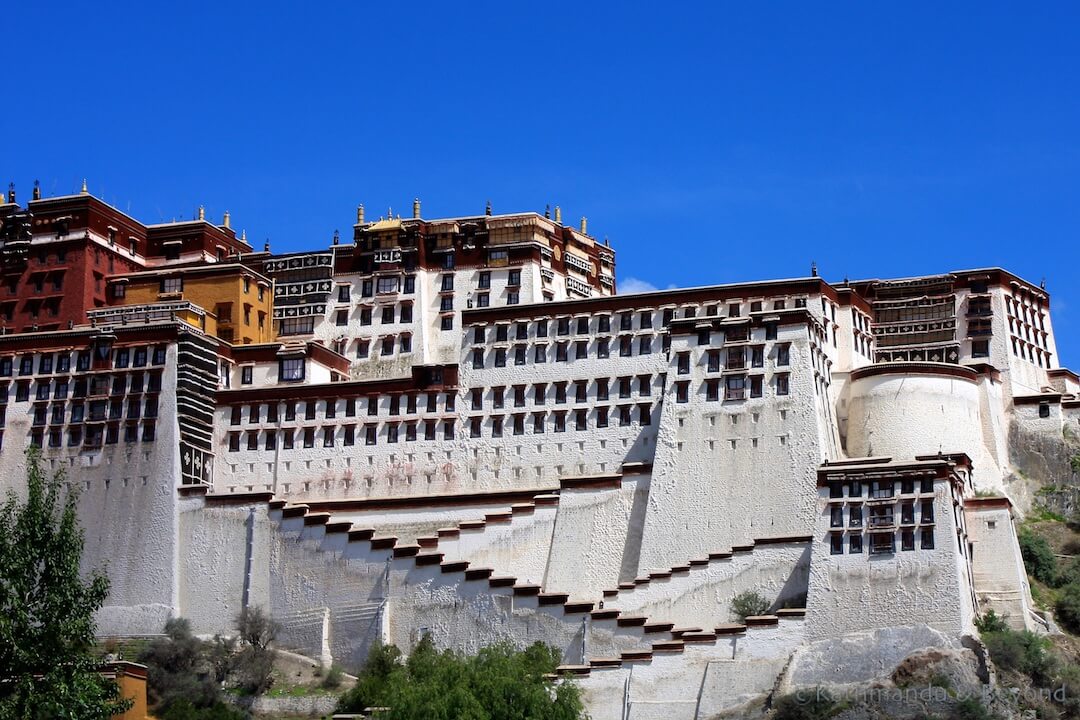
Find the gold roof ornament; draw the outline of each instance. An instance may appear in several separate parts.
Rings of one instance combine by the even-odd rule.
[[[230,214],[227,209],[224,214],[223,220],[223,224],[226,229],[231,229],[230,220]]]
[[[580,226],[580,231],[583,235],[587,234],[587,217],[582,216]]]
[[[560,205],[555,205],[555,222],[559,224],[563,223],[562,222],[561,211]]]
[[[89,194],[88,189],[87,180],[84,178],[82,182],[80,193],[84,195]]]
[[[421,216],[421,206],[419,198],[414,198],[413,205],[413,218],[418,220]]]

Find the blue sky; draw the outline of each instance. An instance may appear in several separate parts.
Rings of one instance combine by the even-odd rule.
[[[805,275],[814,259],[826,278],[900,276],[999,264],[1035,282],[1046,277],[1063,364],[1080,365],[1080,289],[1076,285],[1080,222],[1080,43],[1075,42],[1080,6],[1064,3],[590,3],[197,3],[19,3],[4,6],[5,109],[0,115],[0,181],[15,180],[23,200],[37,178],[47,195],[73,192],[85,176],[92,192],[147,222],[191,217],[201,203],[213,219],[227,210],[255,245],[268,238],[276,251],[326,245],[337,227],[346,237],[360,201],[373,214],[410,211],[413,196],[422,198],[425,217],[481,212],[487,199],[498,213],[561,205],[565,221],[588,215],[590,233],[612,239],[621,280],[662,287]]]

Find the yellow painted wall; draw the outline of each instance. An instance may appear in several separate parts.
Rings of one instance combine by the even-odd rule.
[[[208,312],[206,332],[227,339],[227,331],[232,330],[232,344],[266,343],[274,340],[275,330],[272,318],[273,290],[271,286],[263,287],[263,298],[259,299],[259,286],[255,279],[249,276],[250,281],[248,291],[244,293],[244,276],[239,269],[234,273],[206,275],[184,275],[183,291],[177,296],[173,294],[163,295],[159,292],[161,277],[156,275],[144,277],[130,275],[122,305],[146,304],[176,300],[190,301]],[[227,320],[218,313],[227,303],[232,305]],[[199,327],[198,318],[190,323]],[[259,326],[261,313],[263,327]],[[245,317],[245,307],[249,310]]]
[[[132,701],[132,706],[127,710],[112,716],[110,720],[153,720],[153,716],[149,714],[146,687],[147,683],[145,666],[121,662],[104,667],[101,672],[104,678],[115,681],[119,688],[119,696],[124,699]]]

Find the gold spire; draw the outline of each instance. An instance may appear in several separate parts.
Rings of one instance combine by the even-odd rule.
[[[223,220],[223,224],[226,229],[231,229],[230,220],[230,214],[227,209],[224,214]]]
[[[561,209],[559,205],[555,205],[555,222],[561,224],[562,220],[561,213]]]
[[[413,207],[413,218],[419,219],[421,217],[421,213],[420,208],[421,206],[419,198],[414,198]]]
[[[84,195],[89,194],[88,191],[87,180],[84,178],[82,182],[80,193]]]
[[[199,206],[197,219],[201,221],[205,220],[205,210],[203,206]]]

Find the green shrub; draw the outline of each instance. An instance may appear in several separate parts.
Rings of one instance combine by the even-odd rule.
[[[958,702],[954,708],[953,715],[956,720],[992,720],[993,715],[982,703],[978,698],[972,697],[968,697]]]
[[[976,618],[975,624],[980,633],[1003,632],[1009,629],[1004,617],[998,615],[991,609],[984,614]]]
[[[330,668],[325,674],[320,684],[322,688],[332,690],[337,689],[342,683],[344,673],[339,666],[331,666]]]
[[[1027,571],[1031,576],[1043,583],[1055,588],[1059,583],[1058,571],[1056,558],[1047,541],[1027,528],[1021,528],[1017,535]]]
[[[931,687],[940,688],[949,691],[953,690],[952,682],[948,675],[938,672],[940,673],[934,673],[930,678],[928,684]]]
[[[760,594],[754,591],[744,591],[734,597],[731,603],[731,613],[738,622],[744,622],[747,617],[762,615],[768,611],[770,604],[768,600]]]
[[[1067,630],[1075,634],[1080,633],[1080,583],[1073,582],[1060,589],[1055,607],[1055,619]]]
[[[1006,630],[997,632],[988,632],[983,634],[983,641],[987,645],[993,662],[1001,668],[1026,674],[1038,686],[1047,686],[1053,682],[1057,663],[1054,658],[1048,651],[1051,642],[1045,638],[1028,631],[1019,631]]]
[[[249,717],[242,711],[219,701],[208,707],[198,708],[188,701],[181,699],[171,704],[167,711],[160,716],[161,720],[245,720]]]
[[[778,698],[774,703],[774,720],[827,720],[843,710],[845,705],[834,698],[827,690],[820,688],[804,690]]]
[[[536,720],[578,720],[584,716],[577,686],[567,681],[553,686],[545,677],[556,669],[560,656],[556,649],[537,643],[523,651],[516,650],[506,642],[482,649],[477,655],[469,657],[448,651],[437,652],[429,636],[425,636],[406,661],[402,662],[400,652],[393,646],[374,646],[355,687],[342,696],[337,707],[338,712],[359,712],[370,706],[390,707],[385,720],[426,720],[430,718],[532,718]]]

